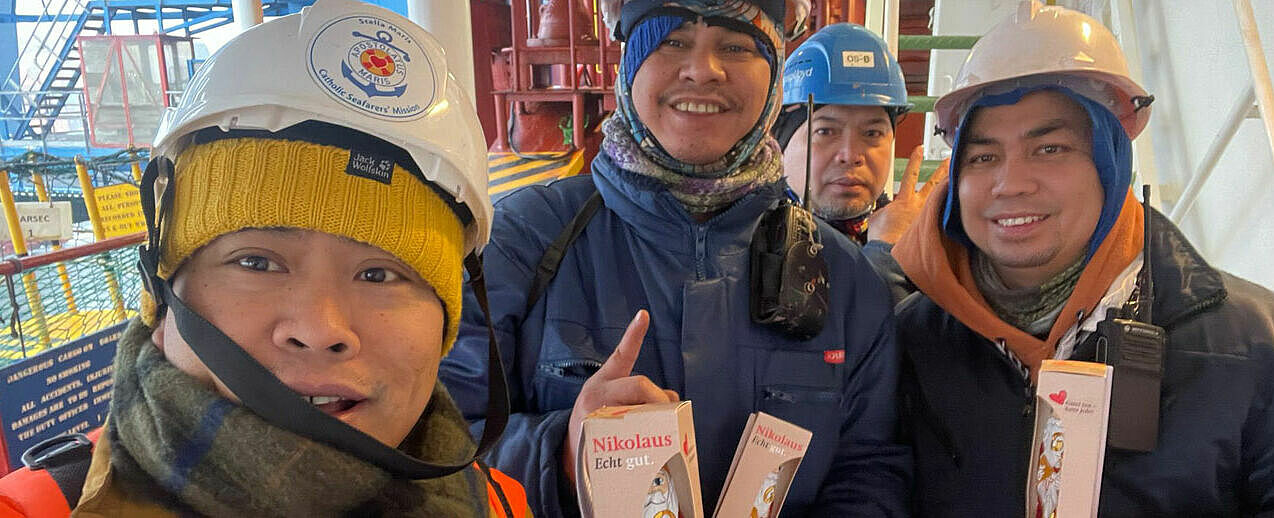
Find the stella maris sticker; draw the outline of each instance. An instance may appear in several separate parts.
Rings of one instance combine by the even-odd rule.
[[[352,31],[352,36],[361,40],[350,47],[345,59],[341,64],[342,75],[351,81],[369,97],[384,96],[401,97],[406,89],[405,79],[411,58],[410,54],[393,45],[393,37],[388,31],[379,30],[374,37],[356,31]]]
[[[432,103],[435,95],[435,72],[426,51],[408,32],[390,22],[373,16],[353,15],[331,21],[316,32],[309,49],[309,67],[312,78],[331,96],[353,108],[383,119],[408,120],[421,116]]]

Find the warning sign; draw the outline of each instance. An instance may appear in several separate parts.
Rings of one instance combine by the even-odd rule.
[[[97,202],[106,239],[109,238],[146,231],[144,215],[141,206],[139,188],[131,184],[118,184],[96,189],[94,195]]]
[[[24,451],[44,440],[64,433],[84,432],[102,425],[108,410],[113,384],[113,361],[117,342],[128,323],[120,323],[39,354],[6,366],[0,370],[0,439],[0,477],[10,469],[22,467],[21,456]]]

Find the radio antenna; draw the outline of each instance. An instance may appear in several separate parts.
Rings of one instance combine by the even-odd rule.
[[[807,118],[806,125],[807,129],[806,136],[806,159],[804,191],[802,198],[802,208],[809,210],[810,189],[812,142],[812,130],[814,107],[814,94],[810,93],[807,100]]]

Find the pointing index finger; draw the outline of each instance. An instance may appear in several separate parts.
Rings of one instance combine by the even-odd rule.
[[[619,343],[603,365],[593,376],[601,379],[610,380],[626,377],[630,375],[639,354],[644,337],[649,325],[649,313],[644,309],[638,311],[634,318],[630,323]]]

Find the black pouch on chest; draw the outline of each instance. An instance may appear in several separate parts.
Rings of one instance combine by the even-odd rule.
[[[770,327],[783,334],[799,340],[808,340],[819,334],[824,326],[828,311],[827,267],[821,253],[822,248],[813,214],[785,199],[764,215],[752,237],[750,248],[750,276],[751,286],[750,311],[753,322]]]

